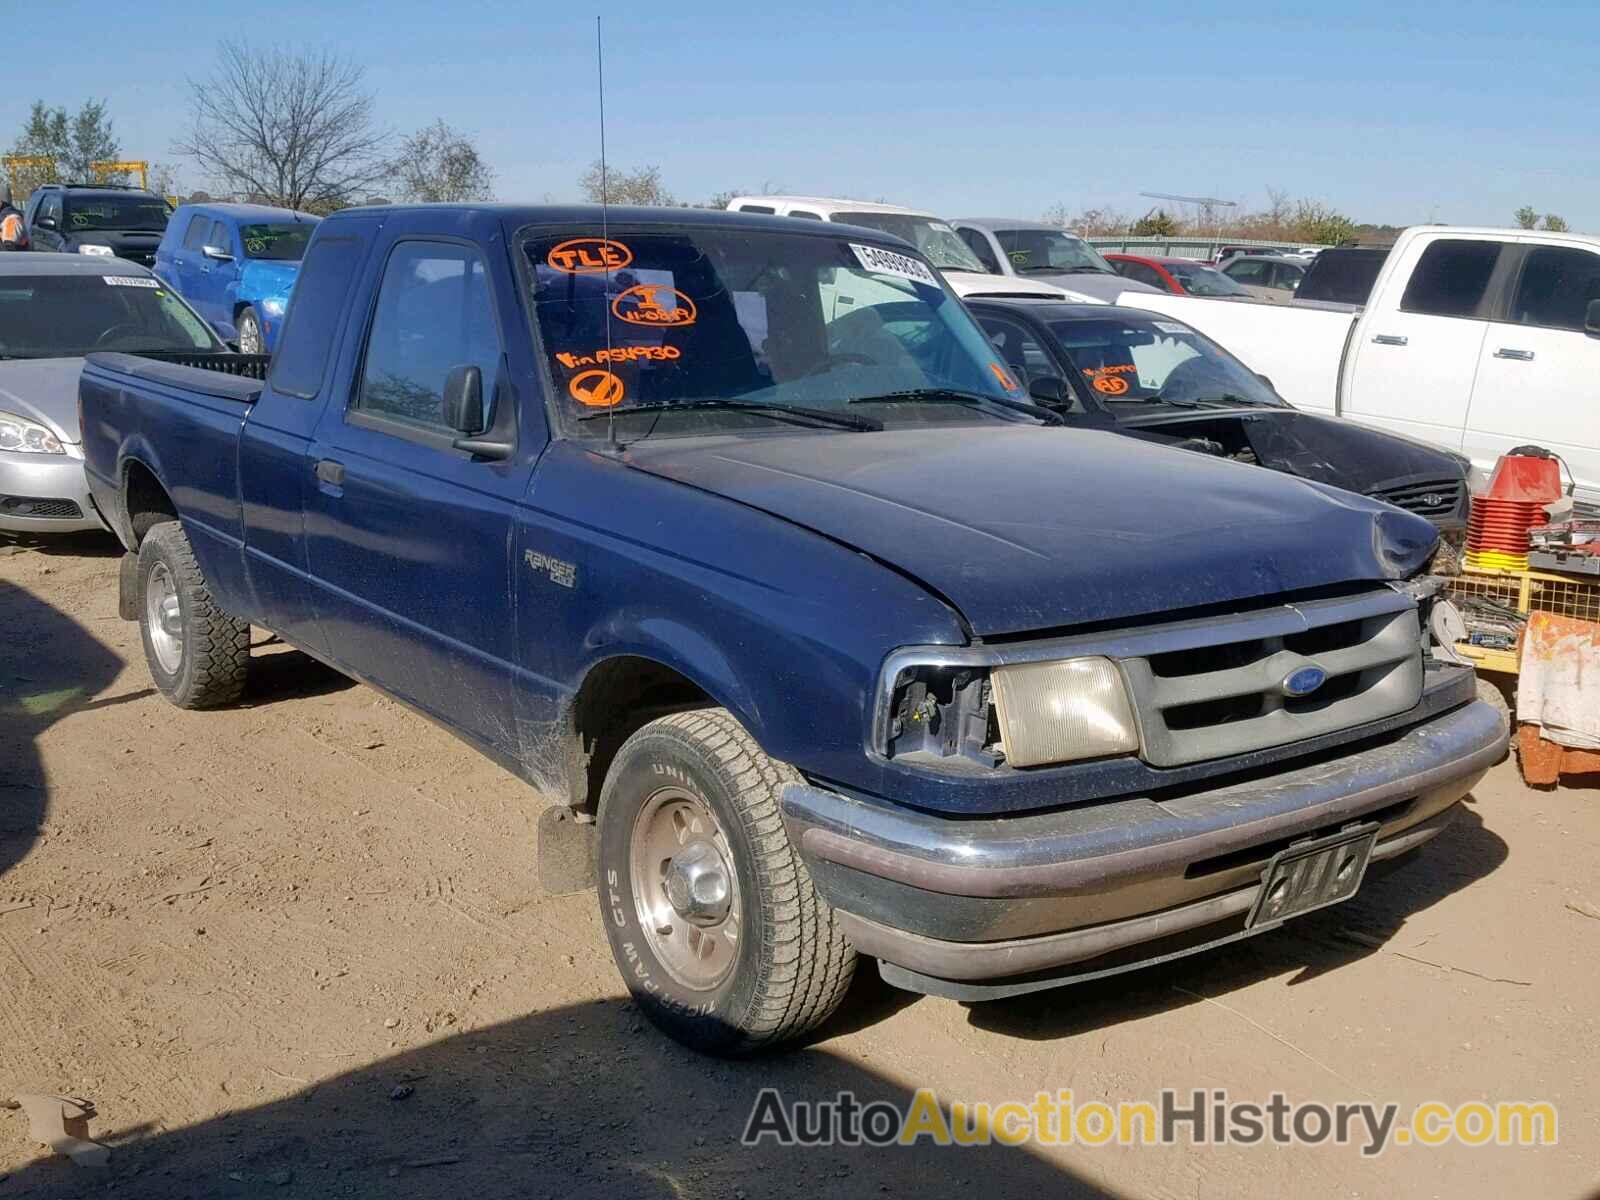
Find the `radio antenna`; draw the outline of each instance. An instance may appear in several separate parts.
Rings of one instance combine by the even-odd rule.
[[[605,322],[607,355],[606,363],[607,379],[602,381],[605,395],[610,396],[612,391],[608,384],[613,363],[611,353],[611,315],[609,309],[612,282],[609,248],[608,209],[608,172],[606,144],[603,47],[601,16],[596,14],[596,48],[599,109],[600,170],[603,254],[605,264],[602,318]],[[607,447],[614,452],[617,448],[614,423],[615,404],[621,400],[619,395],[607,408]]]

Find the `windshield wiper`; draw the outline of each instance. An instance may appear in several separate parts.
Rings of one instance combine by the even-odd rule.
[[[1235,406],[1258,407],[1280,407],[1266,401],[1246,397],[1233,393],[1223,393],[1215,396],[1206,396],[1180,402],[1176,402],[1168,398],[1156,397],[1166,403],[1179,403],[1189,407],[1228,407]]]
[[[718,399],[704,399],[689,401],[673,401],[634,405],[579,415],[577,420],[585,422],[616,415],[622,416],[634,413],[705,410],[721,410],[759,413],[779,419],[778,414],[800,417],[857,431],[880,431],[883,427],[881,422],[830,410],[788,404]]]
[[[1034,417],[1046,424],[1059,425],[1064,424],[1062,417],[1051,409],[1021,401],[947,388],[930,387],[903,390],[853,399],[848,404],[883,403],[953,403],[979,411],[979,403],[986,403]]]

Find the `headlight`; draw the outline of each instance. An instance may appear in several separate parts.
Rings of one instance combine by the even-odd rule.
[[[1469,462],[1466,474],[1466,478],[1469,492],[1473,495],[1482,495],[1488,493],[1492,473],[1481,468]]]
[[[64,454],[65,450],[58,438],[46,427],[20,416],[6,412],[0,412],[0,451],[27,453]]]
[[[110,246],[93,244],[80,244],[77,248],[79,254],[101,256],[114,256],[114,252]]]
[[[990,674],[998,725],[1008,764],[1020,767],[1129,753],[1139,750],[1137,729],[1127,689],[1116,666],[1107,658],[1091,657],[996,667]]]
[[[280,317],[285,313],[286,303],[282,298],[272,297],[262,301],[261,308],[268,315],[275,317]]]
[[[888,661],[873,722],[872,743],[885,756],[949,770],[1002,766],[1024,767],[1139,752],[1140,741],[1132,703],[1119,668],[1108,658],[1096,656],[994,665],[990,651],[981,648],[931,649],[900,652]]]

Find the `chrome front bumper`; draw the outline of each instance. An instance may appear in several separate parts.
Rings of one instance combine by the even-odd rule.
[[[91,500],[80,446],[68,445],[66,454],[28,454],[0,451],[0,530],[18,532],[57,533],[106,529]],[[79,516],[37,515],[30,510],[35,502],[64,502],[76,505]]]
[[[1242,927],[1269,858],[1288,845],[1363,821],[1380,825],[1372,861],[1392,858],[1432,838],[1452,816],[1458,802],[1505,751],[1509,734],[1500,715],[1487,704],[1474,701],[1371,746],[1308,766],[1176,796],[1125,798],[1018,817],[951,819],[796,783],[783,789],[782,807],[791,838],[856,949],[879,958],[886,978],[902,986],[968,1000],[1029,991],[1198,950],[1273,926]]]

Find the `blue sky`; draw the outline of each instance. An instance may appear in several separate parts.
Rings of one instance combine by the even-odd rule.
[[[1147,0],[1135,5],[666,3],[602,8],[606,28],[609,156],[616,167],[658,162],[670,189],[689,200],[738,186],[890,200],[944,212],[1036,216],[1053,203],[1143,210],[1142,190],[1221,196],[1260,206],[1269,186],[1325,201],[1359,220],[1505,223],[1522,203],[1563,215],[1576,228],[1600,232],[1600,163],[1593,123],[1600,108],[1600,20],[1592,4],[1415,3],[1356,0],[1316,5]],[[74,108],[87,94],[107,97],[127,155],[167,161],[188,109],[183,79],[208,73],[218,35],[333,47],[365,65],[385,123],[404,133],[440,117],[476,136],[506,200],[572,199],[578,174],[597,153],[592,6],[404,0],[368,5],[287,0],[230,11],[169,0],[142,0],[134,11],[56,0],[50,21],[19,20],[0,49],[0,139],[9,146],[32,98]]]

